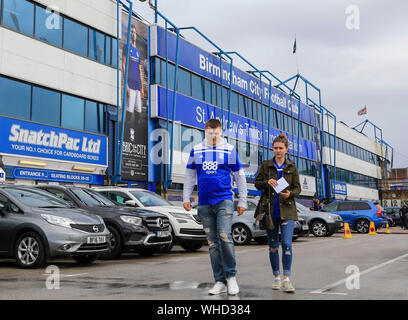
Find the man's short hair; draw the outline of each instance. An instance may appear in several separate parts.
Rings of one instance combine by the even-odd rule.
[[[210,129],[222,128],[222,126],[221,122],[217,119],[210,119],[206,122],[205,126],[205,130],[206,129],[212,128]]]

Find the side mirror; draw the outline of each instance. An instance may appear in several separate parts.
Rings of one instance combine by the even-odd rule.
[[[126,201],[125,202],[126,206],[138,207],[136,206],[138,206],[135,200],[128,200]]]
[[[5,212],[4,211],[4,205],[0,203],[0,214],[2,217],[6,216]]]

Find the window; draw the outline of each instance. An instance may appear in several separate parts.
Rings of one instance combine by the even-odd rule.
[[[6,116],[22,119],[29,120],[30,118],[30,110],[31,90],[31,86],[24,83],[19,82],[5,78],[0,77],[0,114]]]
[[[154,58],[150,60],[151,62],[150,72],[151,78],[151,82],[155,84],[159,84],[160,82],[160,59],[156,58]]]
[[[203,101],[205,100],[204,83],[204,79],[196,75],[192,74],[192,86],[191,84],[192,90],[192,97]]]
[[[352,211],[353,209],[353,203],[351,202],[342,202],[339,204],[338,211]]]
[[[111,37],[107,36],[105,36],[105,56],[104,63],[108,65],[111,65]]]
[[[364,202],[356,202],[354,203],[353,204],[353,210],[371,210],[371,208],[369,204]]]
[[[215,83],[211,82],[211,102],[213,105],[217,105],[217,85]]]
[[[336,202],[331,202],[333,203],[330,203],[324,207],[322,211],[329,212],[333,212],[337,211],[338,205],[340,203]]]
[[[63,27],[62,24],[62,19],[60,15],[39,6],[36,6],[35,21],[35,37],[38,39],[59,47],[62,47],[62,31]]]
[[[89,30],[89,56],[92,60],[93,59],[102,63],[105,61],[105,35],[95,30]]]
[[[4,0],[3,18],[2,23],[6,26],[14,30],[25,34],[33,37],[34,15],[34,4],[24,0]]]
[[[104,118],[104,106],[102,103],[98,103],[89,101],[86,101],[85,108],[85,131],[88,131],[96,133],[105,133]]]
[[[67,18],[64,18],[64,48],[71,51],[75,53],[86,57],[88,54],[88,28],[82,25]]]
[[[112,38],[111,44],[112,48],[112,59],[111,63],[113,67],[117,68],[117,56],[118,58],[117,49],[117,40],[116,38]]]
[[[78,130],[83,130],[84,126],[84,100],[82,99],[67,95],[63,95],[62,97],[61,126],[67,128]]]
[[[124,193],[122,192],[118,192],[110,191],[109,194],[108,198],[115,202],[120,203],[118,204],[126,205],[126,201],[132,200],[131,198]]]
[[[212,86],[210,81],[204,79],[204,99],[207,103],[211,104],[215,103],[212,100]]]
[[[60,126],[60,93],[53,91],[37,87],[33,87],[31,119],[33,121],[47,124],[56,126]]]
[[[239,110],[238,105],[238,97],[237,93],[233,92],[231,92],[231,112],[238,114]],[[227,96],[223,95],[223,102],[225,106],[225,102],[225,101],[229,100],[228,99],[228,89],[224,88],[223,90]],[[227,105],[226,105],[227,108],[229,106]]]
[[[186,95],[191,96],[191,86],[190,73],[184,69],[178,68],[177,73],[177,91]]]

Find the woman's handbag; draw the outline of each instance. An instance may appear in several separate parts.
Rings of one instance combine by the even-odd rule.
[[[271,203],[271,188],[268,184],[268,197],[261,197],[260,202],[257,204],[260,206],[258,216],[257,214],[255,225],[258,220],[259,222],[259,226],[261,230],[272,230],[274,229],[274,225],[272,220]]]

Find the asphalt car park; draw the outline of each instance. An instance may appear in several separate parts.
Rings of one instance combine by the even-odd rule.
[[[352,233],[353,239],[343,239],[343,233],[336,233],[329,237],[317,237],[299,238],[293,245],[293,271],[291,277],[297,293],[291,294],[271,290],[271,270],[269,262],[267,245],[253,242],[246,246],[236,246],[236,252],[238,273],[237,277],[241,291],[237,297],[219,296],[208,296],[207,292],[213,283],[208,251],[208,247],[204,246],[196,252],[189,252],[177,245],[168,253],[158,253],[146,258],[135,253],[125,253],[119,259],[107,261],[98,260],[91,266],[79,265],[71,260],[61,259],[48,261],[47,268],[28,270],[16,269],[14,260],[0,260],[0,299],[46,299],[67,300],[72,299],[169,300],[249,300],[253,299],[270,300],[380,299],[385,300],[408,299],[408,279],[404,276],[408,259],[408,232],[397,227],[391,229],[391,234],[386,234],[384,230],[379,230],[376,235],[361,234],[357,232]],[[58,287],[52,287],[53,283],[58,283]]]

